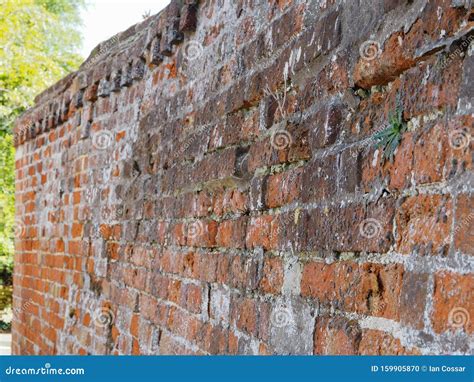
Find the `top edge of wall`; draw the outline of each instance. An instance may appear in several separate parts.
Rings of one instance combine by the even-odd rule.
[[[92,101],[97,97],[103,97],[123,87],[129,87],[136,81],[140,81],[143,77],[146,67],[153,68],[161,64],[165,56],[173,56],[176,52],[175,46],[182,44],[189,35],[196,30],[198,6],[201,0],[171,0],[170,4],[157,14],[149,17],[145,20],[134,25],[97,45],[92,51],[87,59],[83,62],[78,70],[69,74],[36,96],[34,105],[17,118],[14,129],[14,145],[18,146],[44,132],[54,128],[67,120],[72,110],[82,107],[83,101]]]

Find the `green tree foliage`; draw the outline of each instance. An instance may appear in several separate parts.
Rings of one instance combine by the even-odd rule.
[[[80,12],[84,4],[84,0],[0,0],[0,269],[3,263],[11,268],[13,248],[14,224],[14,152],[12,135],[13,123],[16,117],[33,104],[34,97],[43,90],[79,66],[82,60],[77,52],[81,42],[80,27]]]
[[[4,132],[0,136],[0,273],[5,268],[11,271],[13,261],[12,257],[13,251],[14,213],[14,152],[12,135]]]
[[[5,130],[12,127],[12,120],[20,113],[32,104],[34,96],[77,67],[81,63],[81,58],[76,52],[80,42],[80,35],[78,31],[80,24],[79,12],[83,2],[75,0],[0,0],[0,68],[0,129]]]

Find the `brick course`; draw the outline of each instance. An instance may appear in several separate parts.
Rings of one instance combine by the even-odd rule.
[[[19,118],[15,127],[16,161],[16,220],[13,340],[13,354],[467,354],[472,352],[473,288],[473,142],[472,86],[474,23],[469,1],[379,1],[375,2],[276,0],[258,2],[175,0],[163,11],[100,44],[79,69],[36,97],[36,105]],[[398,104],[408,127],[391,161],[382,160],[382,149],[375,147],[374,135],[385,127]]]

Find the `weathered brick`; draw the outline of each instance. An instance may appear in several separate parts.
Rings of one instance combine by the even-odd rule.
[[[304,265],[301,283],[301,295],[316,298],[323,303],[334,304],[339,308],[348,311],[398,319],[403,275],[403,267],[399,265],[392,265],[388,267],[370,263],[362,265],[349,262],[327,264],[312,262]]]
[[[248,224],[247,229],[246,241],[246,245],[248,248],[263,247],[264,249],[268,249],[275,248],[277,244],[278,240],[278,230],[277,230],[274,216],[268,215],[264,216],[262,215],[251,219]]]
[[[337,157],[333,155],[325,157],[306,164],[303,168],[302,179],[302,200],[308,202],[331,198],[336,193],[337,171]]]
[[[257,285],[258,267],[258,263],[254,259],[243,256],[237,255],[228,260],[229,263],[226,272],[228,272],[227,279],[226,277],[225,282],[237,288],[248,288],[253,289]]]
[[[416,347],[412,348],[402,346],[400,340],[387,333],[377,330],[364,330],[359,345],[359,354],[364,355],[419,355],[420,351]]]
[[[197,19],[197,5],[195,4],[187,4],[182,7],[179,27],[180,31],[184,32],[185,31],[194,31],[196,27]]]
[[[398,230],[398,236],[396,239],[397,247],[400,252],[407,254],[416,251],[423,254],[438,255],[445,255],[447,251],[447,240],[453,220],[452,202],[449,197],[437,195],[421,195],[407,198],[401,205],[397,212],[396,219]]]
[[[459,275],[448,272],[440,272],[435,275],[433,300],[434,306],[431,318],[434,331],[438,333],[449,331],[463,330],[467,333],[472,333],[474,329],[472,321],[472,317],[474,313],[474,301],[472,297],[472,293],[474,278],[472,275]]]
[[[474,213],[473,209],[474,203],[474,197],[469,195],[459,195],[456,200],[454,232],[454,240],[455,248],[466,254],[473,255],[474,253]]]
[[[349,320],[341,317],[339,318],[322,318],[317,320],[314,335],[314,354],[325,355],[332,355],[336,354],[343,355],[353,355],[357,354],[362,332],[360,328],[355,320]]]
[[[216,245],[220,247],[245,248],[245,241],[247,220],[246,218],[242,218],[237,220],[227,220],[219,224],[218,230],[216,238]]]
[[[422,329],[424,326],[424,312],[428,297],[428,274],[424,273],[418,274],[420,273],[405,272],[403,276],[403,283],[400,298],[400,319],[403,324],[412,326],[417,329]]]
[[[256,334],[257,326],[257,319],[258,319],[255,301],[251,299],[247,298],[232,298],[231,303],[231,322],[235,323],[238,328],[250,334]]]
[[[269,208],[275,208],[290,203],[299,197],[302,180],[301,179],[302,170],[300,167],[296,169],[283,173],[273,175],[266,178],[266,184],[265,188],[267,193],[265,196],[266,204]]]
[[[282,260],[278,258],[266,258],[264,261],[262,273],[263,275],[260,281],[260,287],[264,293],[269,293],[275,294],[280,293],[283,282],[283,274],[284,272]]]
[[[85,64],[34,99],[36,104],[19,117],[14,130],[16,184],[13,354],[452,354],[468,354],[472,323],[472,275],[469,260],[472,250],[472,140],[474,124],[470,106],[473,59],[468,52],[472,14],[463,1],[432,0],[420,7],[414,2],[364,2],[272,0],[268,2],[220,1],[173,0],[166,9],[100,44]],[[388,148],[377,147],[377,135],[392,123],[389,118],[398,107],[407,126],[395,148],[393,162],[384,157]],[[371,59],[363,58],[366,38],[382,50]]]

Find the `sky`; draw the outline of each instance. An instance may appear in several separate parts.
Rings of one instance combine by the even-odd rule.
[[[83,45],[80,53],[81,53],[84,59],[88,57],[93,48],[103,41],[139,22],[143,20],[143,15],[149,13],[152,15],[156,14],[168,4],[171,0],[87,0],[87,9],[82,13],[83,27]]]

